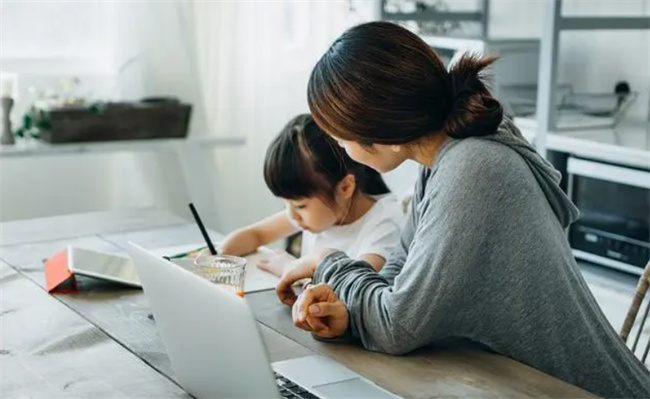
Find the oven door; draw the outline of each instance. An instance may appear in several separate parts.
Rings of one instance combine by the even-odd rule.
[[[645,265],[650,258],[650,171],[640,170],[570,157],[567,164],[569,196],[580,210],[580,219],[569,229],[569,238],[574,254],[578,258],[640,275]]]

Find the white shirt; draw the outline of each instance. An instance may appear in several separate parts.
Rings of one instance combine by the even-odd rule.
[[[325,249],[336,249],[346,253],[351,259],[357,259],[366,254],[377,254],[386,260],[398,242],[404,219],[403,211],[399,202],[395,196],[391,194],[373,197],[377,202],[360,218],[351,224],[332,227],[320,233],[312,233],[308,231],[303,231],[301,251],[301,256]]]

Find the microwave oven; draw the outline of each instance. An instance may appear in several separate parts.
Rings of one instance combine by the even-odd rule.
[[[641,275],[650,257],[650,170],[617,165],[575,157],[569,157],[567,164],[568,181],[567,188],[568,195],[580,211],[580,218],[569,228],[569,239],[576,258],[636,274]]]

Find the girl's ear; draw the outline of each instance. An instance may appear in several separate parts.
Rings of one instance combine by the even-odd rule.
[[[337,194],[342,196],[343,198],[348,199],[352,198],[356,190],[356,177],[352,174],[348,174],[338,183],[336,188]]]

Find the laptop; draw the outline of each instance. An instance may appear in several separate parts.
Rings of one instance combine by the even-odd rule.
[[[196,274],[151,253],[131,243],[130,251],[139,279],[152,310],[157,329],[170,359],[175,378],[186,391],[197,398],[321,398],[325,399],[354,398],[394,399],[396,396],[338,363],[323,356],[309,356],[270,364],[256,321],[245,300],[221,288]]]

